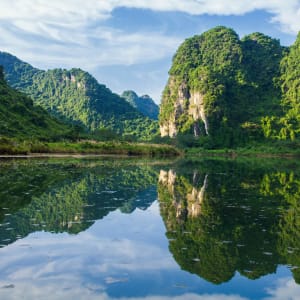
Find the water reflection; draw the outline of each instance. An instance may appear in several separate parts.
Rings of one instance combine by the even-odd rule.
[[[116,299],[154,300],[161,299],[229,300],[254,299],[297,299],[300,291],[291,274],[298,283],[299,249],[299,173],[296,167],[242,161],[206,160],[195,163],[185,161],[165,164],[160,162],[106,159],[100,160],[32,160],[0,162],[0,278],[0,299]]]
[[[182,269],[198,275],[210,282],[217,284],[229,281],[237,271],[246,278],[253,279],[276,272],[278,265],[288,265],[292,271],[295,281],[300,284],[300,176],[293,171],[279,171],[261,166],[221,161],[206,161],[199,164],[181,167],[181,166],[160,170],[158,193],[159,197],[161,214],[167,229],[167,236],[169,240],[169,248],[175,259]]]
[[[52,161],[19,161],[13,165],[9,163],[1,165],[0,178],[0,243],[2,247],[33,232],[41,230],[54,233],[65,232],[76,234],[87,229],[97,220],[101,219],[110,212],[119,209],[124,213],[131,213],[135,208],[146,209],[155,199],[157,174],[150,166],[138,166],[134,164],[118,169],[118,163],[111,161],[101,162],[96,164],[87,161],[79,163]]]

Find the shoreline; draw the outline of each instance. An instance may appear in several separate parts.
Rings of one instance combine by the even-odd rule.
[[[175,147],[163,144],[129,143],[115,141],[103,142],[86,141],[70,142],[26,142],[18,142],[10,141],[10,143],[0,145],[0,157],[51,157],[49,156],[58,157],[72,157],[80,156],[78,157],[95,156],[117,156],[132,157],[130,156],[139,157],[137,156],[146,157],[162,157],[181,156],[182,152]]]
[[[82,153],[35,153],[32,153],[28,154],[10,154],[4,155],[6,154],[0,154],[0,159],[5,158],[56,158],[66,158],[70,157],[74,158],[95,157],[117,157],[124,158],[137,157],[141,157],[141,155],[134,155],[114,154],[92,154],[86,153],[88,154]]]
[[[99,157],[132,158],[165,158],[178,157],[180,156],[187,159],[191,158],[220,157],[233,159],[242,158],[284,158],[291,159],[300,157],[300,153],[243,153],[236,152],[220,153],[211,152],[207,151],[207,152],[192,153],[188,153],[181,155],[155,155],[143,154],[105,153],[83,153],[77,152],[64,153],[66,152],[55,153],[51,152],[47,153],[39,153],[17,154],[0,154],[0,159],[11,158],[95,158]]]

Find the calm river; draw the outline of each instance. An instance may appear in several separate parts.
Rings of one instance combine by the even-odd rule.
[[[241,160],[209,159],[194,161],[160,161],[108,158],[92,159],[0,159],[0,299],[28,299],[117,300],[227,300],[258,299],[271,300],[300,299],[300,162],[291,160]]]

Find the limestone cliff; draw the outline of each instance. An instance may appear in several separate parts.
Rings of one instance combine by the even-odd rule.
[[[179,134],[209,137],[197,140],[204,143],[209,140],[213,146],[230,146],[241,141],[247,136],[250,138],[262,136],[261,127],[262,121],[266,114],[272,114],[279,111],[280,104],[278,88],[274,85],[279,75],[279,66],[283,53],[283,49],[278,41],[262,34],[256,33],[245,37],[241,41],[237,34],[230,28],[220,26],[188,39],[181,44],[173,58],[172,65],[169,71],[169,78],[162,96],[159,119],[161,136],[175,137]]]
[[[184,116],[187,120],[188,126],[192,126],[194,136],[209,135],[209,125],[207,116],[205,111],[204,100],[204,95],[197,91],[190,91],[187,84],[183,82],[179,84],[178,88],[173,88],[176,86],[174,78],[170,78],[168,85],[168,89],[172,91],[171,97],[175,99],[173,106],[173,111],[168,119],[160,123],[160,131],[162,137],[167,136],[173,137],[177,135],[182,121]],[[164,108],[161,105],[161,114]],[[201,127],[205,128],[201,132]],[[200,125],[202,122],[203,126]]]

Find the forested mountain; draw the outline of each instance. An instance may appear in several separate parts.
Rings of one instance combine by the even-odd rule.
[[[129,103],[145,116],[150,117],[148,118],[156,120],[158,119],[159,109],[158,105],[156,104],[152,98],[147,95],[144,95],[139,97],[134,91],[128,90],[129,91],[124,91],[121,96],[122,97],[127,100],[128,104]]]
[[[295,139],[299,133],[299,110],[300,96],[298,83],[299,79],[300,37],[290,49],[281,46],[279,41],[260,33],[252,33],[241,40],[233,30],[225,27],[220,26],[188,39],[179,47],[173,59],[173,63],[169,72],[169,79],[164,91],[161,105],[159,118],[161,135],[173,137],[184,135],[197,136],[200,144],[208,144],[212,147],[227,147],[245,143],[254,140],[260,140],[265,138],[286,139]]]
[[[3,65],[7,80],[11,86],[20,90],[33,98],[34,103],[40,105],[56,117],[68,122],[81,125],[91,132],[103,129],[110,129],[119,134],[130,135],[137,138],[148,139],[157,132],[157,123],[145,117],[141,114],[125,100],[116,94],[112,93],[107,87],[97,82],[95,78],[88,73],[80,69],[73,69],[69,70],[61,69],[57,69],[45,71],[39,70],[11,55],[7,53],[0,52],[0,65]]]
[[[8,86],[4,78],[2,67],[0,65],[0,138],[7,137],[11,137],[23,139],[36,139],[47,140],[56,139],[62,137],[72,137],[73,133],[71,126],[66,125],[52,117],[42,108],[38,106],[33,106],[32,100],[28,97],[20,92],[16,91]]]

